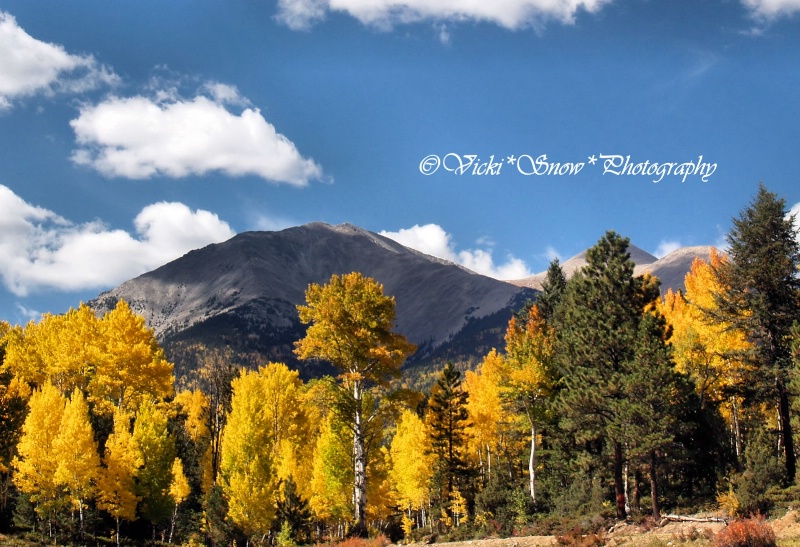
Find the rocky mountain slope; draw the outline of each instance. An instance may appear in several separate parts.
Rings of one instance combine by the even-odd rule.
[[[381,282],[385,292],[396,297],[397,329],[420,347],[411,362],[421,363],[437,359],[464,359],[501,346],[504,329],[512,311],[534,296],[534,291],[473,273],[458,265],[412,250],[384,237],[348,224],[336,226],[314,223],[277,232],[244,232],[223,243],[207,246],[102,294],[90,304],[101,313],[112,308],[119,299],[126,299],[134,311],[142,315],[179,368],[192,368],[192,363],[182,363],[178,349],[197,344],[230,347],[237,354],[261,355],[265,359],[295,363],[291,351],[295,340],[302,336],[303,328],[298,319],[296,305],[304,302],[304,293],[309,283],[326,283],[332,275],[358,271]]]
[[[195,251],[98,296],[90,305],[101,313],[113,308],[119,299],[125,299],[136,313],[142,315],[168,353],[180,377],[195,368],[210,348],[230,350],[240,364],[254,365],[268,361],[281,361],[301,369],[307,378],[327,369],[312,365],[301,365],[292,355],[293,343],[303,335],[305,327],[299,323],[296,306],[304,302],[304,293],[310,283],[326,283],[332,275],[358,271],[383,283],[385,293],[396,297],[396,329],[419,347],[406,365],[427,368],[448,360],[476,364],[492,347],[503,348],[503,334],[512,312],[535,297],[545,273],[512,284],[482,276],[450,262],[415,251],[385,237],[348,224],[333,226],[319,222],[275,232],[248,232]],[[684,276],[696,255],[707,259],[710,247],[683,248],[659,259],[632,245],[629,250],[638,274],[648,271],[662,279],[663,287],[682,288]],[[585,251],[562,263],[568,276],[586,264]]]

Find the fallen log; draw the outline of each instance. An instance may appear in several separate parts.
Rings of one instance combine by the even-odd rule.
[[[658,526],[663,526],[668,522],[683,522],[706,523],[720,523],[729,524],[731,519],[726,517],[694,517],[679,515],[670,515],[672,514],[663,516]]]

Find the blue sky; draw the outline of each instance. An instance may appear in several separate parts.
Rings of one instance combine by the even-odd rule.
[[[731,220],[753,197],[761,180],[793,206],[800,201],[797,163],[800,140],[800,0],[332,0],[119,2],[0,0],[0,317],[18,324],[47,311],[58,313],[193,249],[248,230],[280,229],[313,221],[355,224],[499,278],[519,278],[545,269],[552,256],[567,258],[592,245],[609,228],[658,256],[678,246],[722,243]],[[545,172],[574,163],[573,175]],[[627,169],[617,163],[630,156]]]

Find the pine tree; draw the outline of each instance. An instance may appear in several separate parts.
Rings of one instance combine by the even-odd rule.
[[[296,542],[303,540],[307,537],[312,515],[309,506],[308,501],[302,498],[297,490],[297,486],[292,477],[290,475],[283,483],[282,494],[277,501],[276,506],[276,511],[278,518],[287,529],[292,540]]]
[[[626,439],[629,459],[639,459],[646,463],[650,477],[653,518],[660,518],[658,463],[675,441],[678,431],[680,409],[687,404],[688,396],[692,389],[686,377],[676,371],[666,339],[666,324],[662,316],[654,312],[646,312],[640,322],[635,343],[634,365],[626,380],[625,390],[629,396],[621,408],[624,414],[624,430],[619,433]]]
[[[437,460],[434,480],[439,489],[440,500],[445,502],[456,487],[463,491],[468,486],[469,468],[465,455],[467,440],[468,413],[466,407],[469,394],[462,388],[461,373],[449,362],[443,369],[431,393],[427,417],[431,440],[431,449]]]
[[[567,278],[559,262],[558,257],[550,262],[545,279],[542,284],[542,291],[537,298],[536,301],[540,315],[545,322],[550,321],[555,313],[556,308],[561,300],[566,289],[567,283]]]
[[[634,265],[627,250],[630,241],[613,232],[607,232],[596,245],[587,251],[587,266],[575,274],[569,281],[555,319],[556,339],[555,356],[562,388],[558,395],[558,411],[563,429],[574,432],[577,442],[599,443],[611,451],[617,518],[625,518],[626,512],[623,467],[625,459],[623,430],[626,418],[624,408],[627,398],[625,387],[635,361],[636,338],[644,308],[658,297],[658,285],[651,281],[633,276]]]
[[[758,390],[762,400],[772,400],[778,407],[780,445],[784,458],[786,483],[794,482],[797,466],[790,417],[790,394],[788,388],[788,374],[792,365],[790,338],[792,324],[800,315],[800,278],[797,274],[800,263],[800,247],[794,216],[788,216],[785,200],[770,192],[762,183],[754,201],[733,220],[733,226],[728,236],[730,260],[717,271],[726,291],[717,299],[722,318],[744,332],[755,346],[748,356],[755,369],[750,381]]]

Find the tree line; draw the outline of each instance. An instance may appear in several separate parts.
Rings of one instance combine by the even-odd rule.
[[[503,347],[488,353],[474,371],[448,362],[425,393],[406,388],[401,364],[416,348],[394,329],[395,300],[377,282],[358,273],[335,275],[324,285],[310,284],[298,313],[308,329],[294,349],[299,358],[324,360],[336,366],[340,375],[306,382],[282,363],[265,363],[253,370],[235,368],[232,356],[220,350],[205,351],[185,389],[175,392],[173,370],[151,332],[123,300],[101,318],[86,306],[21,327],[3,324],[0,378],[0,529],[30,530],[44,539],[80,541],[87,534],[124,541],[227,545],[234,541],[283,546],[382,532],[397,540],[435,534],[456,538],[482,533],[506,534],[579,516],[622,519],[674,509],[720,508],[735,514],[762,511],[800,499],[796,481],[797,364],[800,353],[800,254],[794,217],[787,214],[785,201],[761,186],[754,200],[734,219],[725,252],[713,252],[709,261],[696,260],[685,280],[685,290],[662,294],[656,277],[635,276],[626,238],[609,231],[586,254],[587,265],[567,279],[557,260],[550,264],[540,295],[510,318]]]

